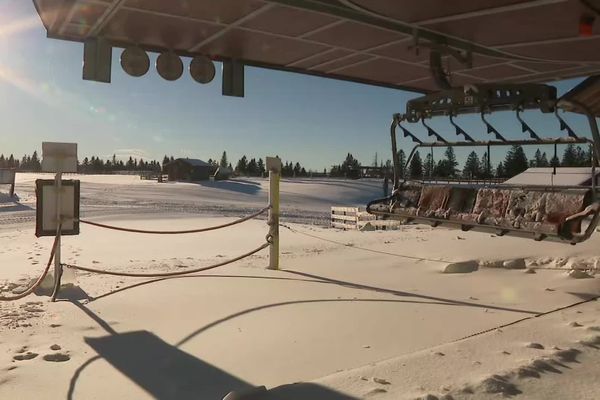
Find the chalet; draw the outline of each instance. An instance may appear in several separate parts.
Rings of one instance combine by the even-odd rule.
[[[182,158],[178,158],[165,165],[165,171],[168,175],[168,181],[198,181],[207,180],[216,172],[216,167],[204,161],[198,159]]]

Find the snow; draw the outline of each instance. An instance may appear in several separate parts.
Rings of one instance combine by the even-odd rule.
[[[593,374],[600,362],[596,335],[600,335],[597,301],[552,311],[600,295],[597,279],[572,279],[568,273],[575,266],[593,276],[600,262],[598,235],[577,246],[510,238],[409,224],[396,231],[339,231],[325,227],[330,205],[361,205],[381,194],[381,182],[317,179],[282,181],[282,207],[286,215],[281,232],[281,271],[267,271],[268,250],[237,263],[197,275],[168,279],[122,278],[67,270],[61,302],[50,303],[47,296],[33,296],[14,303],[0,303],[0,398],[38,399],[49,398],[222,399],[230,390],[265,385],[271,399],[414,399],[420,397],[485,398],[521,392],[528,398],[593,398],[600,388]],[[89,219],[122,226],[150,229],[186,229],[221,224],[265,206],[269,183],[261,178],[223,182],[159,184],[130,176],[77,176],[82,182],[82,213]],[[133,272],[165,272],[205,266],[231,258],[263,244],[267,228],[264,218],[206,234],[174,236],[136,235],[82,225],[81,235],[63,238],[63,261],[94,268]],[[17,174],[18,203],[2,200],[0,211],[0,279],[21,284],[37,276],[46,261],[53,238],[34,238],[34,182],[41,174]],[[443,274],[446,264],[471,260],[480,264],[478,270],[467,274]],[[537,274],[503,268],[488,268],[521,257]],[[542,344],[543,350],[526,346],[532,342]],[[562,373],[549,372],[548,365]]]

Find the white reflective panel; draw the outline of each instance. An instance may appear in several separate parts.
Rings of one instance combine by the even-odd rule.
[[[66,143],[44,142],[42,144],[42,153],[43,157],[42,164],[42,171],[47,172],[54,172],[77,173],[77,143]]]
[[[282,168],[282,163],[280,158],[276,157],[266,157],[266,167],[268,171],[272,171],[275,172],[280,173]]]
[[[13,184],[15,179],[15,170],[4,169],[0,169],[0,184]]]
[[[58,223],[57,212],[57,192],[54,180],[36,180],[36,236],[51,236],[55,235]],[[75,235],[79,234],[79,224],[78,220],[79,216],[80,185],[79,181],[73,180],[62,181],[60,196],[60,214],[62,222],[62,234],[67,235]]]

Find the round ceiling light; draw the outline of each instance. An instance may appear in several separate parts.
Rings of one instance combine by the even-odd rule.
[[[145,51],[138,47],[128,47],[122,52],[120,60],[121,65],[124,71],[131,76],[136,77],[140,77],[144,75],[148,72],[150,65],[150,61],[148,56]]]
[[[209,83],[214,79],[216,72],[215,66],[212,60],[205,56],[197,56],[192,59],[189,68],[190,74],[194,80],[201,84],[205,84]]]
[[[172,52],[166,52],[160,54],[157,59],[156,63],[156,67],[159,74],[163,79],[170,81],[174,81],[178,79],[182,76],[183,72],[183,64],[179,56]]]

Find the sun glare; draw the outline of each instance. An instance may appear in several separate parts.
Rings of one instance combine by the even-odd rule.
[[[38,16],[34,15],[26,18],[22,18],[0,26],[0,39],[5,39],[13,35],[36,28],[40,28],[41,22]]]

